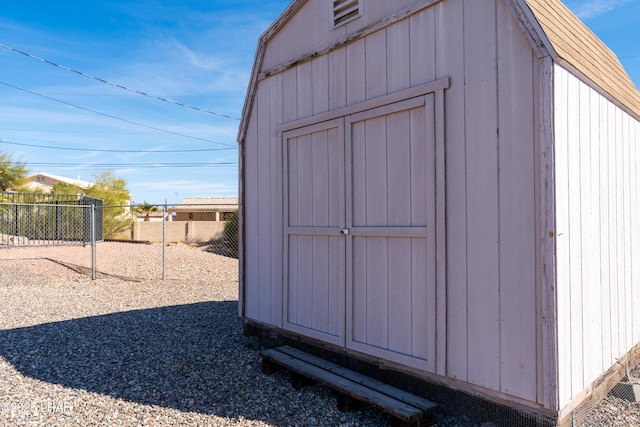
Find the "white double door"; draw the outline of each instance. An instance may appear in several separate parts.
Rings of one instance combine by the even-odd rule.
[[[434,370],[436,343],[436,246],[435,242],[436,210],[436,152],[434,121],[434,94],[429,94],[283,133],[284,197],[284,327],[326,342],[426,370]]]

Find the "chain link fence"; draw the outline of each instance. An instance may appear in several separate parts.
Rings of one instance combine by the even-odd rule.
[[[0,260],[45,259],[68,268],[77,273],[90,275],[92,279],[113,276],[127,280],[179,278],[182,271],[189,266],[189,256],[206,256],[238,259],[238,203],[151,205],[103,206],[101,200],[80,196],[2,193],[0,197]]]

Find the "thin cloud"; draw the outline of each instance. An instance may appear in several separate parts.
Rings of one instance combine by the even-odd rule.
[[[575,14],[581,19],[588,19],[598,17],[626,4],[631,0],[590,0],[577,5],[573,8]]]
[[[139,56],[126,63],[121,64],[121,68],[115,72],[121,74],[115,80],[136,88],[152,93],[169,96],[192,95],[202,96],[206,95],[213,98],[218,95],[228,95],[233,94],[244,95],[249,77],[248,66],[236,64],[237,59],[227,52],[218,52],[214,54],[206,54],[201,51],[187,47],[173,40],[157,40],[152,43],[145,44]]]
[[[162,190],[171,195],[177,193],[182,197],[189,195],[196,195],[213,197],[214,196],[237,196],[237,186],[232,183],[215,183],[203,181],[189,180],[184,180],[180,181],[165,181],[141,183],[137,185],[137,189],[144,190]]]

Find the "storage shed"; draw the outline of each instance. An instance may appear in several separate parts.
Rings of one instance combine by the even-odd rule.
[[[501,403],[547,419],[563,420],[621,367],[640,342],[640,209],[638,198],[640,174],[640,94],[613,53],[558,0],[295,0],[260,39],[239,133],[241,176],[240,312],[248,326],[278,334]]]

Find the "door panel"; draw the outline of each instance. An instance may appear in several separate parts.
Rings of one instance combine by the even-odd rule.
[[[436,143],[434,94],[427,94],[392,104],[366,110],[337,119],[283,132],[285,227],[285,282],[284,327],[320,340],[428,371],[436,372],[437,321],[442,313],[436,313],[436,177],[444,173],[443,165],[436,175]]]
[[[347,241],[347,269],[347,347],[431,371],[435,368],[435,295],[436,291],[435,240],[431,234],[435,228],[435,137],[432,126],[427,125],[433,122],[433,94],[349,116],[346,123],[347,144],[350,160],[347,164],[347,181],[351,183],[347,193],[347,228],[351,229]]]
[[[284,145],[286,234],[285,241],[285,300],[284,327],[333,343],[344,345],[344,272],[345,242],[339,231],[344,227],[344,128],[342,118],[284,133],[283,138]]]

